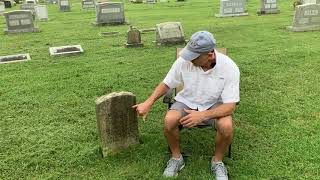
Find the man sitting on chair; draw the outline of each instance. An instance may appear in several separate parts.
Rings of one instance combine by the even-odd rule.
[[[183,84],[183,89],[179,92],[175,98],[176,102],[171,107],[165,116],[164,129],[164,133],[172,153],[165,169],[163,175],[167,177],[177,176],[179,171],[185,166],[184,161],[180,151],[179,125],[190,128],[202,123],[213,123],[217,131],[215,139],[215,150],[214,155],[211,161],[211,169],[218,180],[222,180],[228,179],[226,168],[222,162],[224,154],[227,150],[232,141],[233,134],[232,119],[232,114],[236,107],[236,103],[240,101],[239,92],[240,71],[236,64],[228,57],[215,50],[216,41],[211,33],[206,31],[200,31],[193,34],[190,40],[180,53],[180,57],[175,61],[165,78],[155,89],[148,99],[142,103],[133,106],[140,116],[146,117],[154,102],[166,93],[170,88],[176,88],[179,84]]]

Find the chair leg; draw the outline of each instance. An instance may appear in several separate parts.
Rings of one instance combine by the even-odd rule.
[[[228,154],[228,158],[231,158],[231,143],[229,146]]]

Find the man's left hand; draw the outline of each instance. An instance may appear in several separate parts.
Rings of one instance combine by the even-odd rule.
[[[189,110],[185,109],[183,110],[189,114],[187,115],[182,118],[181,118],[179,122],[185,127],[189,128],[193,127],[197,125],[203,121],[205,119],[204,114],[205,113],[193,110]]]

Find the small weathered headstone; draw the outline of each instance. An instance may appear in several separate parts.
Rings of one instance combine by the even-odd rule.
[[[214,16],[219,17],[225,17],[242,16],[246,16],[249,14],[245,12],[245,4],[246,4],[245,0],[220,0],[220,14],[217,14]]]
[[[260,0],[261,4],[261,8],[257,12],[258,15],[267,14],[278,14],[280,12],[277,7],[277,0]]]
[[[31,60],[30,55],[28,54],[16,54],[16,55],[0,56],[0,64],[8,63],[19,62],[24,61]]]
[[[48,11],[46,5],[37,5],[36,7],[35,5],[35,10],[37,17],[38,20],[43,21],[48,21]]]
[[[121,2],[105,2],[103,3],[98,3],[96,6],[96,22],[92,23],[95,25],[101,25],[120,24],[124,24],[125,22],[124,8],[124,4]]]
[[[126,47],[139,47],[143,46],[143,43],[141,41],[141,34],[139,30],[130,26],[129,30],[127,32],[127,40]]]
[[[143,33],[155,32],[156,30],[156,28],[147,28],[145,29],[141,29],[140,32]]]
[[[70,2],[69,0],[59,0],[59,10],[63,12],[66,12],[71,11],[71,7]]]
[[[61,56],[73,55],[80,54],[84,52],[81,46],[82,45],[68,45],[68,46],[52,47],[49,48],[49,52],[50,56],[59,56],[63,55]]]
[[[39,32],[38,28],[35,28],[33,23],[33,19],[32,12],[28,10],[17,10],[13,11],[4,13],[5,18],[6,20],[7,28],[5,29],[5,33],[14,33],[33,32]]]
[[[106,157],[107,155],[116,153],[126,148],[131,145],[139,144],[139,140],[137,112],[131,107],[136,104],[136,96],[129,92],[121,92],[119,93],[112,93],[101,97],[96,100],[96,107],[97,125],[98,133],[102,150],[103,156]]]
[[[161,23],[156,25],[156,42],[158,45],[167,44],[174,44],[185,43],[184,33],[183,30],[182,26],[180,22],[168,22],[164,23]]]
[[[0,15],[2,15],[5,11],[5,7],[4,2],[0,2]]]
[[[303,4],[305,5],[300,5],[296,7],[295,14],[293,20],[292,26],[288,26],[287,29],[291,31],[316,31],[320,30],[320,4]]]
[[[95,9],[95,4],[94,0],[82,0],[82,9],[84,10]]]

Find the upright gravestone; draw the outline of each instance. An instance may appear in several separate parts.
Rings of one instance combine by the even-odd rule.
[[[5,7],[4,2],[0,2],[0,15],[2,15],[5,11]]]
[[[277,8],[277,0],[260,0],[261,2],[261,9],[257,11],[258,16],[259,15],[264,14],[276,14],[280,12]]]
[[[221,0],[220,3],[220,14],[217,14],[214,16],[219,17],[224,17],[241,16],[245,16],[249,14],[245,12],[245,4],[246,4],[245,0]]]
[[[48,13],[46,5],[37,5],[36,7],[35,5],[35,10],[37,17],[38,20],[43,21],[48,21]]]
[[[82,0],[82,9],[84,10],[95,9],[95,4],[94,0]]]
[[[320,4],[320,0],[302,0],[302,4]]]
[[[31,11],[27,10],[17,10],[13,11],[4,13],[4,14],[6,20],[7,28],[5,29],[5,33],[14,33],[33,32],[39,32],[39,30],[38,29],[34,27],[32,14]]]
[[[127,32],[127,40],[126,47],[139,47],[143,46],[143,45],[141,41],[141,34],[139,30],[130,26],[129,30]]]
[[[26,0],[26,3],[29,4],[37,4],[36,0]]]
[[[92,23],[96,25],[117,24],[124,24],[125,22],[124,8],[124,4],[121,2],[105,2],[103,3],[98,3],[96,6],[96,22]]]
[[[138,124],[136,111],[131,107],[136,104],[136,96],[129,92],[121,92],[119,93],[112,93],[101,97],[96,100],[96,110],[97,122],[98,134],[100,139],[100,143],[102,148],[102,152],[104,157],[110,154],[118,152],[123,149],[131,145],[137,144],[139,143],[138,136]]]
[[[71,11],[71,7],[70,2],[69,0],[59,0],[59,10],[63,12],[66,12]]]
[[[35,7],[34,9],[35,5],[36,4],[28,3],[23,3],[25,4],[21,4],[20,9],[23,10],[29,10],[33,13],[32,14],[34,20],[36,15],[35,11]]]
[[[156,42],[158,45],[167,44],[172,44],[185,43],[184,34],[182,26],[180,22],[167,22],[165,23],[161,23],[156,25]]]
[[[313,31],[320,30],[320,4],[303,4],[305,5],[300,5],[296,7],[295,14],[293,20],[292,26],[287,26],[288,30],[293,31]]]

